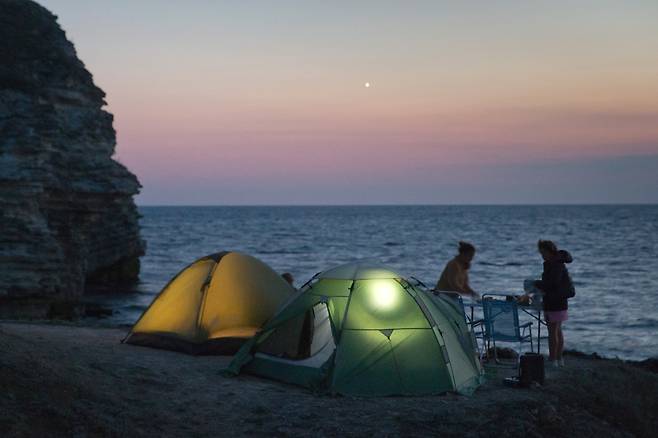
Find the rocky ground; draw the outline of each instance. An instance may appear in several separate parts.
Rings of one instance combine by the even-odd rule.
[[[634,364],[585,356],[568,356],[565,369],[548,370],[546,385],[525,389],[507,387],[502,384],[502,374],[490,373],[488,382],[470,398],[452,394],[432,397],[355,398],[314,394],[305,389],[249,376],[231,378],[220,376],[220,370],[230,362],[230,357],[195,357],[177,353],[120,344],[125,331],[68,325],[16,323],[0,322],[0,432],[1,436],[119,436],[306,435],[507,436],[654,436],[658,426],[658,378],[654,363]]]

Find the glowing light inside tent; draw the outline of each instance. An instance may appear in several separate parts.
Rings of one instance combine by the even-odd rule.
[[[375,281],[371,286],[374,293],[370,294],[371,304],[375,309],[387,311],[396,307],[398,301],[399,293],[397,289],[397,284],[393,281],[389,280]]]

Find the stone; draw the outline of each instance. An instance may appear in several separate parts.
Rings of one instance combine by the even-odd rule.
[[[93,284],[111,284],[136,280],[139,270],[139,257],[144,253],[145,243],[140,239],[137,208],[132,197],[141,189],[137,178],[113,157],[116,141],[112,115],[105,110],[104,92],[94,84],[92,76],[78,58],[74,47],[58,24],[55,16],[35,2],[27,0],[1,0],[0,5],[0,160],[0,317],[24,314],[31,317],[46,317],[52,313],[66,313],[61,306],[76,308],[86,288]]]

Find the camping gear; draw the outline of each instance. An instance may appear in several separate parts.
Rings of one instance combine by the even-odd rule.
[[[294,293],[294,289],[265,263],[251,256],[235,252],[220,252],[199,259],[185,268],[171,280],[157,296],[135,324],[125,342],[133,344],[180,351],[192,354],[232,354],[264,324],[276,311],[283,301]]]
[[[525,353],[520,357],[519,376],[519,381],[521,386],[528,387],[533,381],[543,385],[544,384],[545,376],[544,358],[541,354],[533,353]]]
[[[519,317],[524,315],[533,319],[536,324],[537,329],[535,335],[537,352],[541,352],[540,343],[542,338],[541,333],[541,327],[547,325],[543,317],[543,306],[540,300],[538,300],[537,295],[532,298],[529,304],[524,304],[517,299],[517,309]],[[468,318],[471,321],[480,322],[476,320],[476,316],[479,318],[483,308],[483,304],[482,300],[474,300],[467,298],[463,300],[464,302],[464,306],[467,312]],[[474,331],[478,339],[482,339],[484,334],[483,325],[481,330],[477,330],[477,323],[474,327]],[[511,294],[494,294],[486,293],[486,295],[495,296],[506,296]],[[486,348],[482,350],[486,352]],[[519,295],[516,295],[518,299]],[[478,311],[476,314],[476,308]]]
[[[449,297],[437,296],[406,281],[401,275],[386,267],[368,262],[356,262],[337,267],[316,275],[267,323],[259,333],[241,348],[226,371],[234,375],[242,371],[333,393],[370,396],[434,394],[452,391],[469,394],[481,383],[482,371],[473,337],[461,309]]]
[[[527,322],[520,325],[518,311],[518,304],[513,296],[497,294],[484,294],[482,297],[482,303],[484,319],[483,327],[484,329],[482,336],[487,345],[493,344],[494,358],[495,364],[501,364],[497,356],[496,342],[519,343],[519,355],[523,343],[530,342],[531,351],[533,349],[532,326],[532,322]],[[518,366],[518,361],[515,361],[514,367]],[[496,297],[504,297],[505,299],[496,299]],[[490,349],[486,348],[487,354]]]

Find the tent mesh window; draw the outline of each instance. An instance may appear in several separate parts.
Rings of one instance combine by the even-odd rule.
[[[333,349],[335,348],[328,309],[326,303],[319,303],[300,315],[292,318],[270,332],[267,336],[258,346],[255,350],[259,353],[283,359],[296,360],[303,360],[314,356],[329,346]]]

